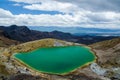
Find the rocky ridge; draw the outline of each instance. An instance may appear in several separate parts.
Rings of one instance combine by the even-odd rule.
[[[13,40],[8,38],[4,36],[4,31],[0,30],[0,47],[7,47],[11,45],[16,45],[20,43],[19,41]]]
[[[97,43],[90,45],[90,47],[92,47],[94,51],[95,51],[97,56],[98,56],[98,62],[97,60],[98,65],[100,65],[102,70],[104,70],[103,74],[100,74],[110,78],[112,80],[120,80],[120,38],[117,38],[115,39],[110,40]],[[98,71],[93,71],[96,72]],[[99,74],[98,72],[97,74]]]
[[[83,44],[88,44],[86,45],[101,41],[106,40],[112,39],[117,37],[113,36],[107,36],[109,37],[101,36],[92,36],[88,35],[80,36],[69,33],[58,31],[54,30],[56,31],[47,32],[43,31],[32,30],[27,27],[28,26],[22,26],[12,25],[10,26],[0,26],[0,30],[1,30],[3,31],[2,35],[3,33],[4,37],[9,38],[9,39],[18,41],[24,43],[22,42],[26,42],[42,39],[47,38],[51,38],[63,40],[67,41],[72,42]]]
[[[2,48],[0,49],[1,53],[0,60],[0,76],[1,76],[0,78],[7,80],[17,80],[15,79],[21,80],[25,80],[24,76],[25,77],[29,79],[26,80],[30,80],[30,78],[33,78],[33,80],[119,80],[120,78],[120,59],[119,61],[120,50],[119,52],[120,47],[119,38],[116,39],[111,41],[106,41],[99,43],[94,44],[88,46],[92,47],[93,51],[95,51],[98,58],[98,61],[90,65],[85,67],[86,68],[81,68],[74,72],[67,75],[57,75],[41,73],[35,71],[30,69],[23,64],[17,61],[12,57],[13,53],[20,52],[25,52],[30,51],[36,49],[40,47],[44,47],[61,46],[77,45],[81,45],[82,44],[73,43],[59,40],[53,39],[48,39],[38,40],[14,46],[15,45],[8,47],[10,48]],[[104,46],[105,44],[106,43],[110,43],[108,45],[111,44],[109,48],[107,45],[108,44],[105,45],[108,47],[107,48]],[[114,43],[114,44],[112,47],[111,45]]]

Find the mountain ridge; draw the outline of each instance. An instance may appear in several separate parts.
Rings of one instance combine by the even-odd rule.
[[[28,26],[28,28],[35,30],[42,31],[40,30],[44,31],[51,32],[55,30],[57,30],[70,33],[72,34],[81,33],[104,33],[102,32],[107,33],[113,33],[111,32],[116,33],[120,33],[120,29],[108,29],[104,28],[106,29],[96,28],[91,28],[77,27],[62,27],[48,26],[37,26],[39,27],[32,26]]]
[[[87,35],[81,36],[76,36],[72,34],[68,33],[55,30],[51,32],[47,32],[32,30],[27,27],[28,26],[22,26],[12,25],[7,27],[3,26],[0,26],[0,30],[4,31],[3,32],[3,35],[8,38],[14,40],[21,42],[25,42],[37,40],[47,38],[52,38],[68,41],[78,43],[86,44],[90,44],[101,41],[106,40],[108,40],[116,37],[112,36],[107,36],[109,37],[100,36],[91,36]]]
[[[4,34],[2,30],[0,30],[0,47],[7,47],[11,45],[16,45],[20,43],[19,41],[13,40],[8,38],[4,36]]]
[[[15,40],[17,40],[23,42],[31,41],[45,38],[51,38],[64,39],[68,39],[66,40],[71,39],[72,39],[73,36],[71,34],[67,33],[59,32],[60,31],[47,32],[43,32],[39,31],[31,30],[25,26],[19,26],[13,25],[8,27],[0,26],[0,29],[4,31],[4,35],[9,38]]]

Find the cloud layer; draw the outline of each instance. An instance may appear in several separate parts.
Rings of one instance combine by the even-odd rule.
[[[27,9],[32,11],[36,10],[41,11],[57,11],[62,13],[64,14],[57,14],[53,15],[49,14],[40,14],[36,15],[32,14],[21,14],[21,13],[17,15],[11,14],[13,13],[8,10],[7,10],[0,8],[0,25],[8,25],[15,24],[19,25],[36,26],[53,26],[70,27],[86,27],[103,28],[120,29],[120,7],[118,3],[120,3],[120,1],[118,0],[73,0],[58,0],[60,1],[54,0],[10,0],[8,1],[12,1],[17,3],[12,5],[15,6],[22,6],[19,4],[26,3],[25,5],[22,5],[23,9]]]

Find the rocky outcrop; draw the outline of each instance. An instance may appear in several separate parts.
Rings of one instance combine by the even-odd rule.
[[[96,53],[96,54],[98,57],[98,65],[100,65],[100,67],[102,70],[106,70],[104,72],[104,76],[106,76],[110,78],[112,79],[110,80],[119,80],[120,79],[119,75],[120,77],[120,72],[118,72],[120,69],[120,38],[118,38],[110,40],[97,43],[96,43],[92,45],[90,45]],[[97,69],[97,67],[94,68]]]

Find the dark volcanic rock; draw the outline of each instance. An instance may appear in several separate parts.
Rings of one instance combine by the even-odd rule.
[[[16,45],[20,43],[19,41],[14,40],[10,39],[7,37],[6,37],[4,33],[5,33],[3,29],[2,31],[0,28],[0,47],[7,47],[12,45]]]
[[[31,30],[27,27],[25,26],[21,26],[11,25],[13,26],[3,27],[5,26],[0,26],[0,31],[4,31],[2,32],[0,32],[0,35],[4,35],[6,37],[10,39],[15,40],[22,42],[26,42],[40,39],[49,38],[53,38],[67,41],[79,43],[86,44],[88,44],[86,45],[101,41],[106,40],[108,40],[116,37],[111,36],[111,37],[93,36],[86,35],[84,36],[76,36],[69,33],[60,32],[60,31],[45,32],[33,30]]]
[[[64,40],[70,41],[74,38],[73,37],[70,33],[65,33],[57,31],[49,32],[43,32],[39,31],[31,30],[25,26],[19,26],[13,25],[8,27],[0,26],[0,30],[3,30],[4,32],[4,36],[5,36],[11,39],[23,42],[31,41],[45,38],[54,38]]]
[[[4,36],[14,40],[17,40],[17,41],[29,41],[29,38],[28,37],[29,37],[30,34],[29,33],[30,33],[30,30],[26,26],[21,26],[21,27],[19,27],[15,25],[13,25],[9,27],[4,27],[2,26],[2,27],[0,27],[0,29],[4,31]],[[27,36],[27,38],[26,37]],[[28,38],[28,39],[27,39]]]
[[[2,30],[0,30],[0,36],[3,36],[4,35]]]
[[[114,36],[96,36],[84,35],[85,36],[76,37],[77,41],[75,42],[79,43],[88,44],[86,45],[92,44],[98,42],[100,42],[106,40],[110,40],[114,38],[118,38]]]
[[[7,80],[48,80],[48,79],[40,77],[41,76],[36,76],[25,74],[20,74],[16,75],[13,75],[10,77],[11,78]]]

